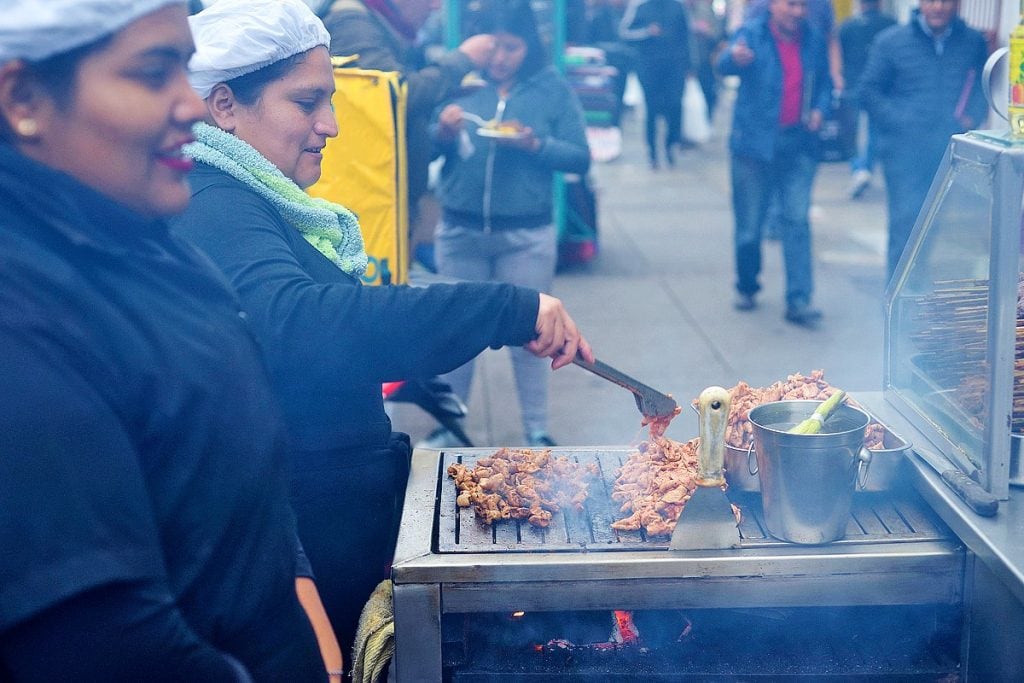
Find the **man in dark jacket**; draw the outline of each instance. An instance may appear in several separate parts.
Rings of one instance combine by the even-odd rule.
[[[722,75],[737,75],[741,78],[730,139],[732,194],[735,221],[736,309],[746,311],[756,308],[755,296],[760,287],[762,225],[773,193],[778,195],[780,213],[779,217],[786,272],[786,320],[797,325],[814,326],[822,314],[811,306],[812,286],[811,243],[809,219],[810,195],[817,164],[814,132],[820,128],[824,112],[829,105],[832,90],[825,39],[806,24],[807,0],[771,0],[768,15],[748,21],[737,31],[729,48],[722,52],[718,64]]]
[[[877,125],[877,150],[885,175],[889,215],[888,276],[893,275],[951,136],[974,127],[984,120],[987,110],[980,82],[987,51],[984,37],[957,17],[960,0],[922,0],[907,24],[889,28],[877,36],[860,83],[864,105]]]

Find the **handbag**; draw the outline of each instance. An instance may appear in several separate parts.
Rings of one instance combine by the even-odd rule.
[[[708,118],[708,109],[705,97],[696,78],[692,76],[688,76],[685,81],[682,106],[683,114],[683,138],[695,144],[704,144],[711,138],[711,128]]]
[[[831,101],[831,105],[825,115],[821,126],[817,132],[818,160],[822,162],[843,162],[848,161],[856,154],[857,108],[851,99],[844,95],[834,93]]]

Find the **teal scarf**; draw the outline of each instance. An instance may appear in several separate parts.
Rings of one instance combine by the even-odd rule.
[[[360,279],[367,267],[368,260],[357,218],[353,213],[341,205],[319,198],[311,197],[250,145],[236,136],[204,123],[197,123],[193,129],[197,142],[185,146],[185,151],[191,158],[224,171],[272,203],[286,221],[298,230],[309,243],[343,271]]]

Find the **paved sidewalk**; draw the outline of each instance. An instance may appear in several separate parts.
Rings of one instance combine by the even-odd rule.
[[[565,301],[601,360],[686,403],[708,385],[731,386],[741,379],[755,385],[768,384],[789,374],[822,368],[831,384],[853,391],[880,390],[882,378],[885,219],[884,192],[878,179],[856,202],[848,199],[849,170],[847,164],[821,164],[814,189],[812,216],[816,290],[815,303],[826,314],[818,330],[809,330],[785,323],[780,243],[767,241],[758,310],[743,313],[733,310],[732,224],[726,143],[729,115],[722,111],[711,142],[682,154],[674,169],[649,170],[641,139],[639,111],[624,119],[625,150],[620,159],[594,167],[599,206],[599,255],[592,263],[558,275],[554,293]],[[638,437],[640,417],[630,393],[571,365],[552,375],[549,431],[560,446],[629,444]],[[523,443],[514,384],[507,351],[486,351],[479,360],[465,428],[477,446],[517,445]],[[433,421],[415,406],[395,405],[392,413],[396,428],[410,433],[414,442],[435,427]],[[667,435],[682,440],[697,435],[696,418],[687,412],[672,424]]]

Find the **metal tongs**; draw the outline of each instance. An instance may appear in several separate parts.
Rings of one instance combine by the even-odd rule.
[[[672,417],[678,410],[678,404],[671,396],[665,395],[596,359],[592,364],[577,354],[573,362],[583,368],[630,391],[634,394],[637,406],[643,416],[649,419]]]

